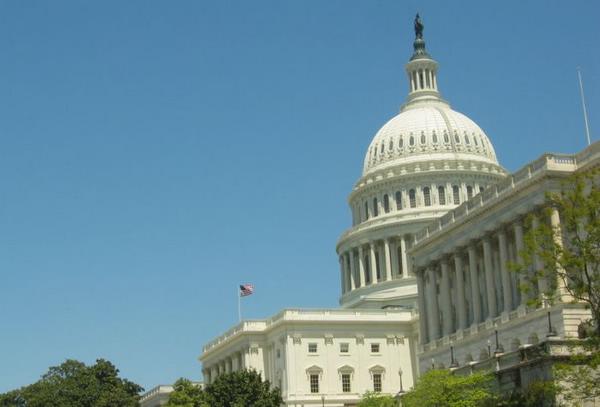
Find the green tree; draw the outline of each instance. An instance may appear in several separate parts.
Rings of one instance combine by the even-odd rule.
[[[119,370],[111,363],[99,358],[94,365],[88,366],[81,362],[74,360],[67,360],[59,366],[50,367],[47,373],[38,381],[32,384],[10,392],[0,395],[0,407],[19,407],[23,406],[32,407],[137,407],[140,393],[144,388],[130,381],[118,377]]]
[[[174,383],[174,390],[170,395],[166,407],[208,407],[205,395],[200,386],[193,384],[189,379],[181,378]]]
[[[555,378],[562,398],[573,404],[582,399],[600,397],[600,184],[600,170],[590,170],[573,175],[561,184],[560,191],[547,194],[547,205],[543,212],[547,220],[553,213],[559,213],[560,225],[554,227],[548,222],[540,222],[535,226],[532,215],[527,219],[528,231],[524,236],[525,244],[524,250],[520,252],[521,262],[512,266],[523,278],[524,282],[520,288],[524,293],[534,293],[542,281],[542,295],[530,296],[530,301],[538,305],[544,300],[554,304],[558,299],[558,285],[560,284],[573,301],[584,304],[591,312],[592,320],[580,326],[582,336],[587,339],[574,343],[571,348],[573,356],[567,362],[555,365]]]
[[[459,407],[473,407],[485,405],[491,403],[495,400],[495,395],[492,389],[494,382],[494,376],[490,374],[476,373],[467,376],[453,375],[449,370],[430,370],[419,378],[413,390],[403,395],[401,399],[403,407],[426,407],[430,406]]]
[[[391,396],[387,395],[383,395],[379,393],[373,392],[366,392],[363,396],[358,404],[358,407],[397,407],[397,401]]]
[[[547,194],[547,205],[544,211],[544,218],[548,219],[556,210],[560,218],[560,224],[554,227],[548,222],[541,222],[534,228],[533,215],[527,218],[528,231],[525,235],[525,248],[520,252],[521,262],[513,265],[513,269],[520,273],[523,278],[521,289],[526,293],[535,292],[542,280],[543,296],[530,296],[530,301],[538,303],[545,300],[551,303],[557,301],[559,295],[557,289],[559,282],[574,301],[585,304],[591,310],[593,335],[600,338],[600,271],[600,187],[600,172],[596,170],[575,174],[562,184],[559,192]]]
[[[278,388],[271,389],[269,381],[263,381],[259,373],[254,370],[242,370],[218,376],[214,382],[207,386],[205,391],[208,403],[212,407],[244,407],[248,406],[261,407],[278,407],[282,404],[282,399]]]

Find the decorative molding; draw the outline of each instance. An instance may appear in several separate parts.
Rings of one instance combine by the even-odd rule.
[[[328,345],[332,345],[333,343],[333,335],[331,334],[325,334],[324,336],[325,340],[325,344]]]
[[[299,334],[296,334],[292,335],[292,340],[294,345],[300,345],[302,342],[302,336]]]
[[[356,344],[360,344],[360,345],[364,344],[364,334],[356,334]]]

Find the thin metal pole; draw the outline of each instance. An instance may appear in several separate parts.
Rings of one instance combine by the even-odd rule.
[[[580,91],[582,103],[584,118],[586,133],[587,141],[589,146],[591,143],[590,133],[588,121],[586,105],[585,102],[583,86],[581,72],[580,68],[578,66],[577,70],[579,82]]]
[[[241,322],[241,298],[239,286],[237,287],[236,288],[236,293],[238,300],[238,322]]]

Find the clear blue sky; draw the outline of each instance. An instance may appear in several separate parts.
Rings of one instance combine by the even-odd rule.
[[[148,388],[184,376],[199,380],[201,345],[231,327],[237,320],[236,284],[254,282],[257,294],[242,300],[245,318],[268,317],[284,307],[336,307],[339,290],[339,268],[334,246],[339,234],[351,224],[346,199],[361,170],[364,153],[374,133],[397,112],[407,93],[404,66],[411,54],[414,13],[423,15],[428,50],[440,62],[439,85],[446,100],[480,124],[495,145],[500,162],[512,171],[546,151],[575,152],[586,146],[576,72],[578,64],[582,68],[593,136],[600,133],[600,57],[598,49],[600,2],[590,1],[333,1],[27,1],[0,1],[0,392],[36,381],[49,367],[71,357],[90,363],[102,356],[119,366],[123,375]]]

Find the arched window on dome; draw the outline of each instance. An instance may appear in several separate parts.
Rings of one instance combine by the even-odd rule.
[[[449,137],[446,131],[444,131],[444,143],[449,143],[450,139],[449,141]]]
[[[470,143],[470,139],[469,141],[468,133],[467,135],[465,131],[464,137],[465,141],[465,144],[469,145]]]
[[[459,205],[460,203],[459,187],[456,185],[455,184],[452,188],[453,192],[453,202],[455,205]]]
[[[392,151],[393,149],[393,141],[394,140],[390,139],[389,144],[389,151]]]
[[[415,189],[411,189],[409,192],[409,203],[411,208],[415,208],[416,206],[416,194]]]
[[[423,131],[421,134],[421,139],[420,137],[421,144],[425,144],[426,142],[426,137]]]
[[[369,219],[369,212],[368,203],[366,200],[364,203],[364,219],[367,220]]]
[[[457,144],[460,144],[460,139],[456,131],[455,131],[454,135],[455,141]]]
[[[378,216],[378,203],[377,198],[374,198],[373,201],[373,215],[374,217]]]
[[[427,206],[431,206],[431,198],[430,189],[429,187],[425,187],[424,189],[423,187],[424,205]]]
[[[411,135],[409,141],[410,146],[414,146],[414,136]]]
[[[399,210],[403,209],[402,204],[402,195],[400,191],[398,191],[395,193],[396,209]]]
[[[399,148],[403,148],[403,139],[402,135],[401,135],[398,142]]]
[[[446,201],[445,190],[444,186],[439,186],[438,189],[438,197],[439,205],[446,205]]]
[[[432,137],[432,140],[435,145],[436,143],[437,145],[438,141],[437,135],[434,130]]]
[[[467,195],[468,199],[471,199],[473,196],[473,187],[471,186],[467,186]]]
[[[477,146],[479,145],[478,142],[477,137],[475,136],[473,136],[473,140],[476,147]]]
[[[385,149],[385,144],[383,141],[380,148],[380,153],[383,153]]]
[[[385,213],[389,213],[390,210],[389,197],[386,193],[383,197],[383,201],[384,211]]]

